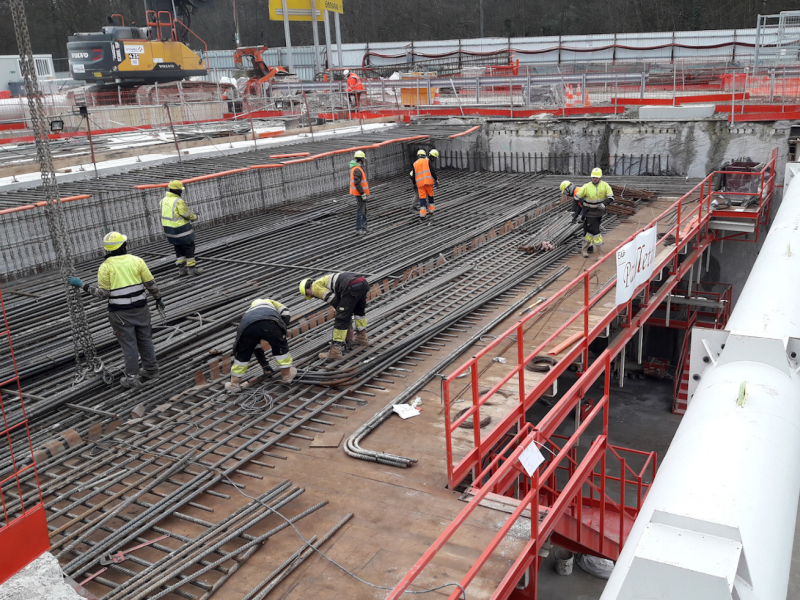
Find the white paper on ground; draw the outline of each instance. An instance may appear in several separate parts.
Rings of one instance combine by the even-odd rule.
[[[403,419],[405,419],[419,415],[420,411],[412,407],[407,404],[397,404],[393,406],[393,411],[397,414]]]
[[[544,462],[544,457],[533,441],[520,455],[519,459],[529,476],[532,477],[539,465]]]

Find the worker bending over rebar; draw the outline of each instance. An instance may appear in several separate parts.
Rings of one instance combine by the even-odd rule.
[[[290,310],[281,303],[268,299],[254,299],[244,315],[238,327],[233,349],[234,361],[231,372],[231,381],[225,384],[225,389],[230,393],[235,394],[240,392],[248,385],[242,381],[248,369],[251,356],[255,355],[265,375],[273,373],[261,344],[262,340],[268,343],[281,374],[283,383],[291,383],[298,372],[292,365],[292,360],[287,340],[287,329],[292,316]]]
[[[197,215],[189,210],[185,202],[181,197],[184,189],[183,183],[177,179],[169,183],[167,194],[161,201],[161,220],[163,228],[169,242],[173,245],[176,256],[176,265],[181,276],[188,274],[199,275],[205,271],[201,268],[196,266],[195,251],[195,238],[192,223],[197,220]]]
[[[145,290],[155,299],[157,308],[163,310],[165,306],[153,277],[144,260],[136,256],[127,254],[127,236],[115,231],[107,234],[103,240],[106,256],[105,260],[98,269],[98,287],[83,283],[78,277],[70,277],[69,283],[94,296],[108,301],[109,321],[123,352],[126,373],[119,381],[124,388],[138,388],[142,386],[142,380],[158,378],[159,370],[152,339],[150,311],[147,306]],[[141,356],[142,368],[138,367]]]
[[[366,308],[368,285],[365,277],[354,273],[339,273],[327,275],[314,281],[310,278],[304,279],[300,282],[299,291],[308,301],[314,297],[324,300],[336,309],[334,324],[333,339],[329,350],[319,354],[319,358],[337,360],[343,358],[343,350],[348,336],[348,332],[354,317],[356,333],[354,340],[355,344],[369,346],[366,330],[367,325]]]

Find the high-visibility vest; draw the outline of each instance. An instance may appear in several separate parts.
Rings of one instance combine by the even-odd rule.
[[[427,185],[434,185],[434,180],[430,171],[429,162],[427,158],[420,158],[414,162],[415,181],[418,188]]]
[[[109,290],[108,307],[110,311],[124,310],[146,306],[146,298],[144,282],[153,281],[153,277],[142,258],[132,255],[126,254],[124,255],[108,257],[100,266],[98,272],[98,279],[99,287]]]
[[[365,195],[370,195],[369,186],[367,180],[366,175],[363,169],[360,165],[356,165],[351,168],[350,175],[350,194],[356,196],[361,196],[357,189],[355,184],[354,173],[357,168],[361,171],[362,178],[360,182]]]
[[[352,72],[347,79],[347,92],[360,91],[365,90],[359,76]]]
[[[169,191],[161,201],[161,218],[162,226],[166,235],[170,242],[180,245],[185,239],[194,234],[191,222],[175,211],[176,204],[181,198]],[[192,237],[184,241],[192,241]]]

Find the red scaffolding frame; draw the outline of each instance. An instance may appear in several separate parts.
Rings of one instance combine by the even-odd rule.
[[[0,337],[8,343],[8,355],[13,365],[14,375],[0,382],[0,410],[3,420],[0,426],[0,444],[7,444],[10,454],[11,472],[0,480],[0,497],[4,519],[0,524],[0,583],[4,582],[39,556],[50,547],[45,513],[29,430],[3,298],[0,291],[0,308],[2,312],[2,329]],[[39,497],[32,503],[25,504],[21,478],[33,472]],[[15,422],[9,422],[11,406],[20,409],[21,418]],[[16,386],[16,394],[1,389],[10,385]],[[11,401],[8,396],[16,396]]]

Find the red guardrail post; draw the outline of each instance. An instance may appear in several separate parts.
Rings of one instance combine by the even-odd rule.
[[[477,469],[473,469],[474,473],[473,481],[477,480],[479,471],[483,458],[481,452],[480,413],[480,409],[479,402],[480,398],[479,387],[478,360],[475,358],[470,370],[473,404],[474,409],[472,417],[473,419],[473,429],[474,443],[477,450]]]

